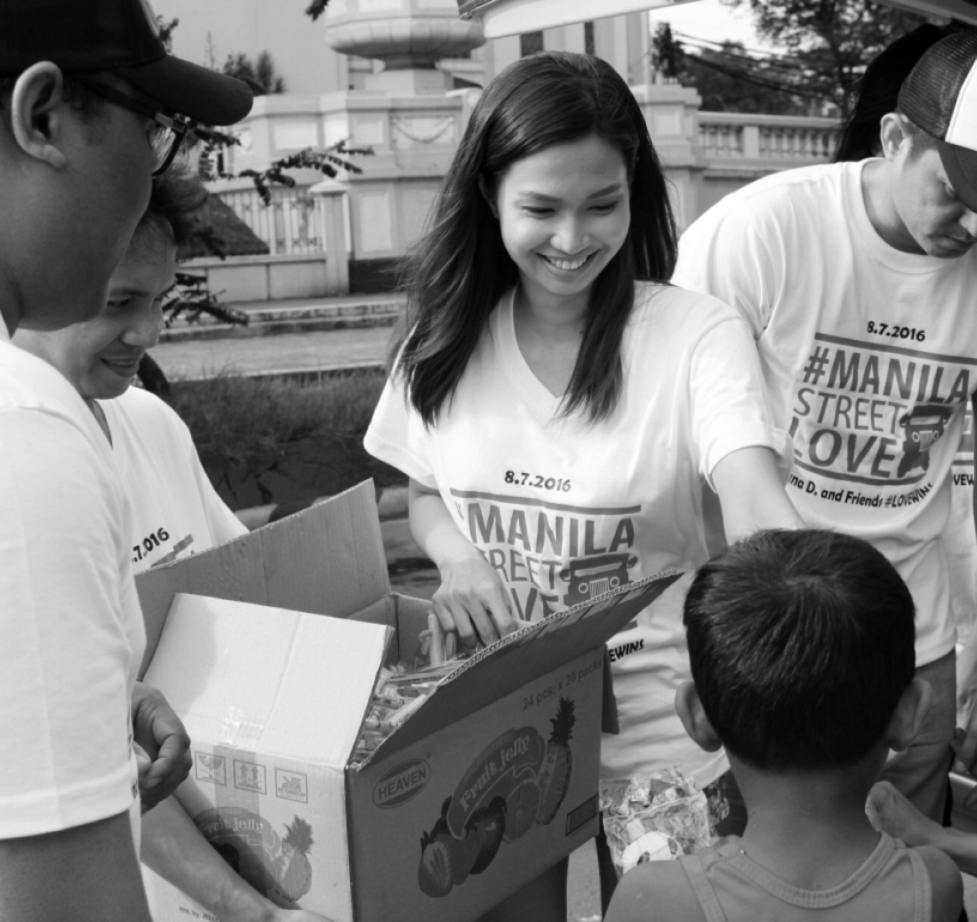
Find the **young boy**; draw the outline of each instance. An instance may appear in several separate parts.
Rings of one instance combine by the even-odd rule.
[[[742,838],[730,837],[690,858],[640,865],[623,878],[606,917],[607,922],[809,920],[865,922],[927,919],[956,922],[962,906],[962,880],[951,860],[933,847],[910,848],[873,828],[865,813],[866,798],[891,749],[903,751],[918,733],[932,696],[928,683],[914,677],[914,606],[909,590],[885,556],[861,539],[824,531],[761,531],[706,564],[695,577],[683,609],[693,680],[680,687],[675,703],[688,734],[708,752],[724,746],[747,807],[748,825]]]

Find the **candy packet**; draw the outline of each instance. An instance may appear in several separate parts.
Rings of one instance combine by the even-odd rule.
[[[619,877],[640,863],[656,860],[672,860],[683,854],[692,854],[710,843],[710,833],[707,797],[691,777],[675,767],[628,779],[600,783],[600,801],[604,827],[614,864]]]
[[[453,671],[470,653],[462,648],[455,632],[445,632],[441,626],[434,612],[428,614],[428,629],[420,633],[416,652],[409,662],[400,662],[389,668],[383,666],[379,673],[370,707],[364,720],[353,756],[353,763],[362,762],[427,699],[445,675]]]

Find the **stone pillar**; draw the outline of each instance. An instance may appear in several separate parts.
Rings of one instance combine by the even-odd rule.
[[[671,185],[672,203],[679,230],[683,230],[697,218],[700,212],[702,198],[701,193],[705,166],[698,147],[696,114],[702,101],[694,89],[666,83],[652,83],[632,88],[646,121],[654,144]]]
[[[326,179],[310,187],[309,192],[316,197],[317,209],[325,249],[327,294],[332,295],[349,294],[349,277],[347,229],[347,202],[348,188],[346,184],[332,179]]]

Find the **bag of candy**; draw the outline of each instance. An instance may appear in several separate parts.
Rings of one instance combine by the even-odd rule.
[[[707,797],[693,779],[676,767],[624,780],[601,782],[600,799],[604,827],[614,864],[619,877],[640,863],[656,860],[672,860],[683,854],[691,854],[710,843],[710,833]]]

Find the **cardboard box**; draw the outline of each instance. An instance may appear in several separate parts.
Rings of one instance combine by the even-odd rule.
[[[283,906],[313,909],[338,922],[408,922],[441,918],[463,921],[477,917],[596,833],[603,644],[673,581],[677,573],[647,580],[529,626],[467,660],[361,765],[350,761],[381,665],[413,657],[430,603],[390,593],[371,484],[364,484],[332,500],[216,549],[143,575],[137,581],[150,637],[145,680],[164,691],[193,738],[193,770],[177,795],[202,832],[253,884]],[[207,918],[207,913],[157,878],[147,887],[156,920]]]

